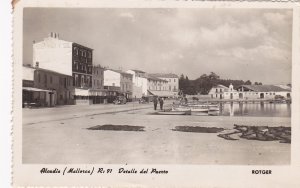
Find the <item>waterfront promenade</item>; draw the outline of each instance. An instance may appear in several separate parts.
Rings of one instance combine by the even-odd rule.
[[[110,164],[114,163],[121,164],[224,164],[247,165],[286,165],[290,163],[290,144],[279,143],[278,141],[261,141],[240,139],[235,141],[225,140],[217,136],[218,133],[199,133],[172,131],[177,126],[188,126],[217,127],[224,128],[229,131],[233,129],[234,124],[266,126],[290,126],[291,122],[290,118],[286,117],[251,117],[235,116],[231,117],[227,116],[174,116],[150,115],[153,110],[153,103],[148,104],[128,103],[125,105],[102,105],[80,106],[63,106],[54,108],[34,109],[23,109],[23,163],[87,163]],[[120,125],[143,126],[145,131],[131,131],[87,130],[91,127],[105,124]]]

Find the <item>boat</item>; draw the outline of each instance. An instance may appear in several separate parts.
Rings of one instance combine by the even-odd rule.
[[[163,110],[165,111],[160,111],[156,112],[156,114],[161,115],[191,115],[191,110],[183,111],[177,111],[169,110],[171,111],[167,110]]]
[[[208,112],[209,110],[209,108],[203,107],[205,108],[201,107],[202,108],[196,107],[191,107],[191,111],[194,112]]]
[[[211,106],[210,108],[209,106],[209,111],[219,111],[220,110],[219,106]]]

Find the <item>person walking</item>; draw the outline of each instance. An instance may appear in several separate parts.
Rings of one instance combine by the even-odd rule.
[[[157,106],[158,100],[156,96],[155,95],[153,100],[154,106],[154,110],[158,109],[157,108]]]
[[[161,96],[159,100],[160,106],[160,110],[163,110],[163,107],[164,101],[162,97]]]

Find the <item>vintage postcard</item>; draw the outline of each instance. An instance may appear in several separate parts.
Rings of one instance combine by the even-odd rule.
[[[14,83],[13,100],[13,187],[35,186],[44,187],[60,186],[117,187],[300,187],[300,124],[299,43],[300,17],[299,4],[295,2],[210,2],[188,1],[80,1],[21,0],[14,4],[13,41]]]

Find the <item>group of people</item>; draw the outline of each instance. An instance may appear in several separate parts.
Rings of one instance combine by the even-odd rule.
[[[164,99],[161,97],[159,97],[155,96],[153,100],[154,106],[154,110],[158,109],[157,108],[157,105],[159,102],[160,106],[160,110],[163,110]]]

